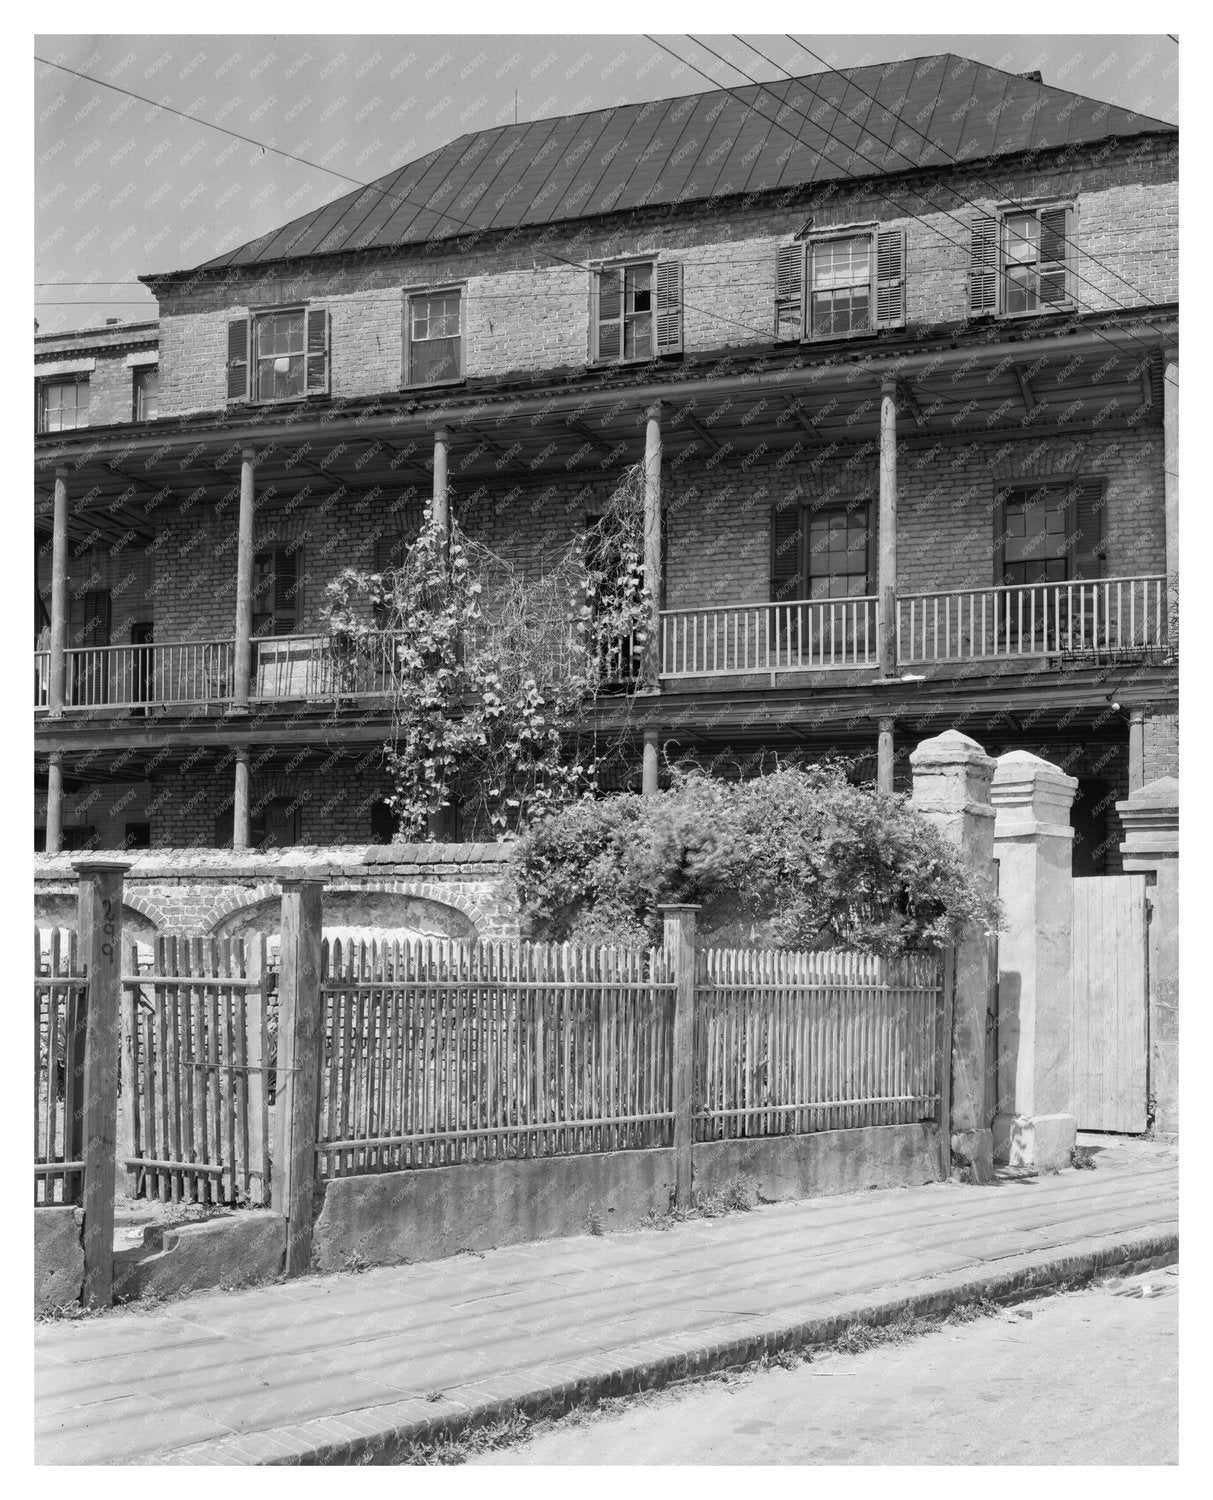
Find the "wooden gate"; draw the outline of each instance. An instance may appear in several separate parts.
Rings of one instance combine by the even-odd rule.
[[[1129,1133],[1142,1133],[1148,1124],[1147,911],[1145,877],[1137,874],[1074,879],[1073,946],[1071,1034],[1077,1121],[1080,1129]]]

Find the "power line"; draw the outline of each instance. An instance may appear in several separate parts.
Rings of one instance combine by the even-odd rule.
[[[714,85],[716,89],[729,93],[735,98],[740,98],[736,90],[729,86],[720,84],[702,69],[650,35],[645,34],[648,39],[684,65],[691,68]],[[762,87],[768,87],[759,80],[753,78],[740,66],[731,62],[706,44],[687,34],[689,39],[729,67],[738,72],[750,82]],[[797,115],[808,124],[817,126],[830,139],[846,149],[851,149],[847,143],[784,100],[781,107]],[[904,216],[917,218],[921,216],[908,213],[906,205],[897,201],[888,193],[874,186],[868,190],[874,195],[889,203]],[[765,123],[776,125],[800,145],[806,144],[800,137],[791,131],[778,120],[773,120],[759,111],[755,105],[747,104],[750,111]],[[968,246],[951,238],[936,227],[933,232],[946,243],[968,255]],[[971,226],[958,219],[946,210],[938,210],[969,234]],[[1152,354],[1153,350],[1135,334],[1130,334],[1134,341],[1146,352]],[[1090,312],[1099,312],[1075,296],[1072,300],[1083,310]],[[1143,319],[1147,327],[1152,328],[1161,338],[1169,337],[1164,331]],[[1118,347],[1097,329],[1092,331],[1112,348]],[[844,171],[842,175],[849,181],[862,181],[853,175]],[[865,156],[864,159],[874,166],[882,165]],[[853,155],[863,155],[857,150],[853,150]],[[821,97],[814,93],[813,98]]]
[[[998,186],[989,179],[974,172],[968,165],[942,151],[938,144],[908,121],[899,117],[899,124],[942,153],[948,164],[968,171],[976,180],[997,194]],[[1068,236],[1066,242],[1080,254],[1121,282],[1138,296],[1148,301],[1141,289],[1118,272],[1083,247],[1076,237]],[[739,35],[734,34],[735,38],[791,80],[793,75]],[[915,165],[913,159],[890,141],[884,140],[868,127],[868,132],[880,145],[897,152],[905,161]],[[875,96],[864,89],[850,76],[847,84],[879,107],[885,108]],[[792,42],[825,67],[825,60],[791,34],[785,34]],[[1011,209],[1024,212],[1022,202],[1007,200]],[[978,205],[961,193],[962,201],[979,212]],[[1083,283],[1099,290],[1095,284],[1080,276]],[[1025,241],[1025,236],[1019,235],[1021,242]],[[1117,301],[1116,306],[1126,307]]]

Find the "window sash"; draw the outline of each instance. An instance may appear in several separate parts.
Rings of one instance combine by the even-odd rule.
[[[254,399],[264,402],[302,399],[306,392],[306,308],[301,306],[253,315],[253,344]]]
[[[134,419],[141,422],[155,419],[158,414],[158,368],[154,366],[136,371],[134,375]]]
[[[39,383],[38,390],[39,431],[45,433],[78,429],[89,426],[89,383],[86,378],[63,381],[44,381]]]
[[[656,348],[656,261],[648,260],[602,267],[598,274],[596,316],[596,359],[601,362],[621,363],[651,358]]]
[[[809,339],[848,337],[873,331],[873,315],[876,298],[876,234],[870,231],[809,241],[807,272],[807,319]],[[856,249],[862,247],[862,261]],[[845,248],[845,258],[839,253]]]
[[[459,380],[462,376],[462,324],[463,296],[460,290],[411,294],[407,306],[408,348],[408,385],[431,385]]]
[[[1066,582],[1074,576],[1074,495],[1071,487],[1052,485],[1007,492],[1002,504],[1002,576],[998,581],[1005,586],[1022,586]]]
[[[1007,317],[1028,314],[1067,304],[1071,301],[1068,284],[1070,227],[1068,206],[1054,203],[1031,209],[1006,211],[1000,217],[999,234],[1001,313]],[[1046,215],[1061,215],[1061,233],[1050,235],[1043,220]],[[1061,260],[1048,260],[1049,246],[1060,237]],[[1046,293],[1046,284],[1058,282],[1053,297]]]

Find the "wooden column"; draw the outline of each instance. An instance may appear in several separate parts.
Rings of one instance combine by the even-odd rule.
[[[894,720],[890,717],[881,717],[878,722],[879,727],[878,736],[877,789],[884,792],[893,792],[894,760]]]
[[[285,1275],[294,1277],[310,1270],[313,1223],[312,1198],[316,1172],[315,1151],[320,1080],[323,1012],[320,979],[323,881],[315,879],[286,879],[282,880],[280,977],[275,1137],[272,1179],[272,1208],[286,1219]]]
[[[449,548],[450,518],[449,491],[448,482],[449,430],[444,426],[440,426],[435,430],[433,468],[433,500],[432,504],[434,523],[440,534],[444,555]]]
[[[62,808],[63,800],[62,777],[62,753],[54,752],[49,756],[47,779],[47,808],[45,850],[48,854],[57,854],[62,850]]]
[[[681,1208],[691,1208],[693,1185],[692,1141],[693,1137],[695,940],[697,904],[670,904],[660,907],[664,920],[664,945],[676,986],[672,1047],[672,1104],[674,1112],[674,1140],[676,1187],[676,1205]]]
[[[878,648],[878,665],[881,676],[892,677],[896,671],[897,503],[896,415],[896,386],[893,380],[885,380],[881,387],[879,481],[878,560],[877,590],[879,615]]]
[[[659,687],[660,661],[660,618],[662,587],[661,571],[662,559],[661,472],[662,456],[661,403],[655,403],[646,410],[646,434],[644,468],[644,577],[649,606],[643,654],[641,660],[641,683],[646,690],[657,691]]]
[[[53,718],[62,717],[66,696],[65,668],[68,627],[68,541],[67,534],[68,500],[65,468],[57,467],[55,473],[52,568],[51,623],[48,695],[48,715]]]
[[[250,784],[249,751],[247,747],[239,747],[235,752],[233,815],[233,850],[248,849],[250,837]]]
[[[1133,793],[1144,785],[1144,710],[1140,708],[1131,708],[1129,714],[1129,792]]]
[[[121,1041],[120,1009],[123,876],[130,868],[130,861],[90,857],[73,862],[78,876],[78,916],[79,952],[88,980],[83,1058],[82,1129],[84,1171],[84,1281],[82,1303],[87,1307],[111,1306],[113,1286],[114,1201],[116,1180],[117,1104]]]
[[[1174,633],[1179,564],[1179,478],[1178,474],[1179,438],[1178,348],[1168,348],[1164,355],[1164,485],[1165,551],[1168,588],[1168,616]]]
[[[642,769],[642,794],[646,796],[655,795],[659,789],[659,751],[658,732],[654,729],[644,730]]]
[[[252,637],[255,491],[255,459],[253,447],[245,447],[242,452],[238,539],[232,712],[248,713],[252,662]]]

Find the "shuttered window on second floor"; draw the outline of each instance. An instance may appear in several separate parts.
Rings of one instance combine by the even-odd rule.
[[[227,402],[269,403],[291,401],[328,393],[330,380],[330,328],[327,308],[295,306],[253,312],[249,316],[228,320]]]
[[[873,544],[870,504],[864,500],[843,499],[814,505],[788,504],[772,508],[771,602],[856,598],[871,595]]]
[[[301,615],[302,550],[297,546],[267,549],[256,554],[254,560],[252,634],[259,637],[297,634]]]
[[[906,277],[905,231],[872,229],[818,235],[780,247],[777,253],[776,280],[775,338],[779,342],[844,338],[904,326],[906,309],[905,283]]]
[[[1103,524],[1104,486],[1101,480],[1080,479],[1073,481],[1053,481],[1010,487],[998,497],[995,518],[995,583],[1006,586],[1028,586],[1097,578],[1103,576]]]
[[[603,266],[591,273],[590,360],[599,363],[623,363],[680,353],[683,348],[682,307],[682,265],[678,260],[639,260]]]
[[[1051,205],[1014,209],[998,214],[977,214],[972,221],[970,231],[969,304],[972,313],[1012,316],[1071,306],[1073,300],[1069,274],[1073,208],[1067,205]]]

